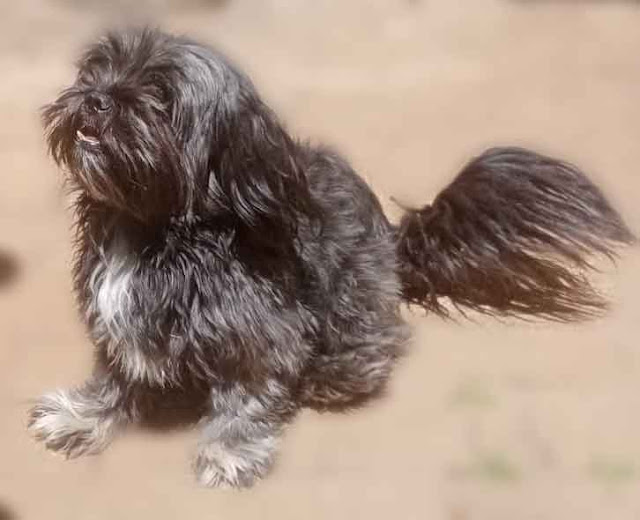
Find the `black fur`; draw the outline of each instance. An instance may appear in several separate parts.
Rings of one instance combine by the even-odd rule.
[[[154,31],[112,33],[90,48],[80,62],[78,80],[43,112],[54,159],[68,170],[71,184],[77,191],[77,257],[74,270],[79,306],[97,350],[95,374],[79,389],[47,395],[31,411],[30,428],[50,448],[72,456],[102,450],[122,424],[147,417],[168,402],[188,403],[205,424],[194,467],[200,481],[207,485],[247,486],[269,469],[280,432],[302,406],[338,411],[358,406],[381,393],[408,334],[398,311],[402,299],[444,314],[439,298],[497,314],[524,314],[566,319],[580,317],[603,305],[582,275],[563,266],[561,259],[579,268],[588,267],[588,252],[610,253],[612,243],[630,241],[631,235],[597,189],[572,167],[523,150],[497,149],[472,162],[429,208],[408,212],[398,228],[389,223],[372,191],[341,157],[330,151],[294,141],[260,98],[250,81],[220,54],[195,42]]]
[[[455,306],[465,306],[485,313],[497,315],[535,316],[562,321],[568,321],[593,316],[606,308],[606,302],[590,284],[583,271],[592,267],[591,259],[595,252],[612,258],[614,245],[634,242],[634,238],[617,213],[608,203],[600,191],[575,166],[519,148],[491,149],[469,163],[452,183],[427,207],[407,212],[400,225],[398,247],[404,295],[407,300],[444,315],[450,314],[440,299],[446,296]]]

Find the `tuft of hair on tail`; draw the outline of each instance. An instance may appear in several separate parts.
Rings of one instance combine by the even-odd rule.
[[[512,147],[491,149],[469,162],[454,180],[439,194],[431,205],[406,212],[397,229],[397,247],[404,300],[444,316],[450,316],[449,307],[442,302],[447,300],[460,311],[469,308],[489,315],[543,318],[559,321],[576,321],[600,315],[608,307],[605,298],[593,287],[588,278],[589,271],[595,269],[594,258],[601,255],[614,260],[617,246],[634,243],[635,238],[600,190],[575,166],[525,149]]]

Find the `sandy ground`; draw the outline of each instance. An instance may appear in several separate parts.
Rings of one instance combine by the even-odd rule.
[[[212,518],[239,519],[293,519],[616,520],[640,518],[640,335],[638,250],[629,252],[600,278],[616,304],[608,318],[578,326],[503,324],[487,320],[456,324],[417,314],[410,316],[416,332],[410,355],[397,370],[389,398],[350,417],[304,414],[289,431],[274,475],[252,491],[237,493],[198,489],[187,464],[197,432],[129,433],[100,457],[70,462],[48,455],[25,434],[25,414],[30,399],[46,391],[80,382],[90,366],[90,348],[75,313],[70,287],[70,217],[59,176],[45,154],[37,110],[72,78],[72,62],[81,46],[106,24],[149,19],[165,27],[217,43],[251,72],[264,94],[298,135],[332,143],[343,151],[387,203],[390,196],[411,204],[427,203],[469,157],[490,145],[515,142],[565,157],[583,166],[603,187],[636,231],[640,230],[640,104],[637,97],[640,84],[640,11],[636,3],[564,1],[452,0],[232,0],[207,6],[192,0],[104,4],[64,0],[2,0],[0,28],[0,257],[0,325],[0,518],[64,520]]]

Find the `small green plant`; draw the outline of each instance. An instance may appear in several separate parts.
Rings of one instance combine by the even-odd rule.
[[[521,472],[517,465],[505,455],[498,452],[488,452],[476,456],[472,461],[467,464],[455,467],[452,473],[454,477],[505,483],[511,483],[520,480],[521,476]]]
[[[640,477],[640,469],[636,463],[632,460],[618,457],[604,456],[601,455],[593,457],[589,465],[589,472],[594,479],[609,485],[614,485],[627,483],[636,480]]]
[[[450,404],[455,407],[476,408],[487,408],[495,405],[495,398],[486,382],[476,378],[462,381],[454,390],[451,395]]]

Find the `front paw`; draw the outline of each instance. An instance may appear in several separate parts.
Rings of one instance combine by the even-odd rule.
[[[276,443],[274,438],[267,438],[262,440],[242,443],[229,447],[220,442],[213,442],[201,445],[194,463],[194,469],[198,482],[205,487],[230,488],[249,488],[268,473],[272,466]]]
[[[86,454],[94,454],[103,450],[109,444],[113,422],[100,416],[85,403],[73,399],[73,394],[63,391],[59,391],[41,397],[29,412],[28,429],[37,440],[43,442],[46,448],[52,451],[60,453],[67,458],[73,458]]]

